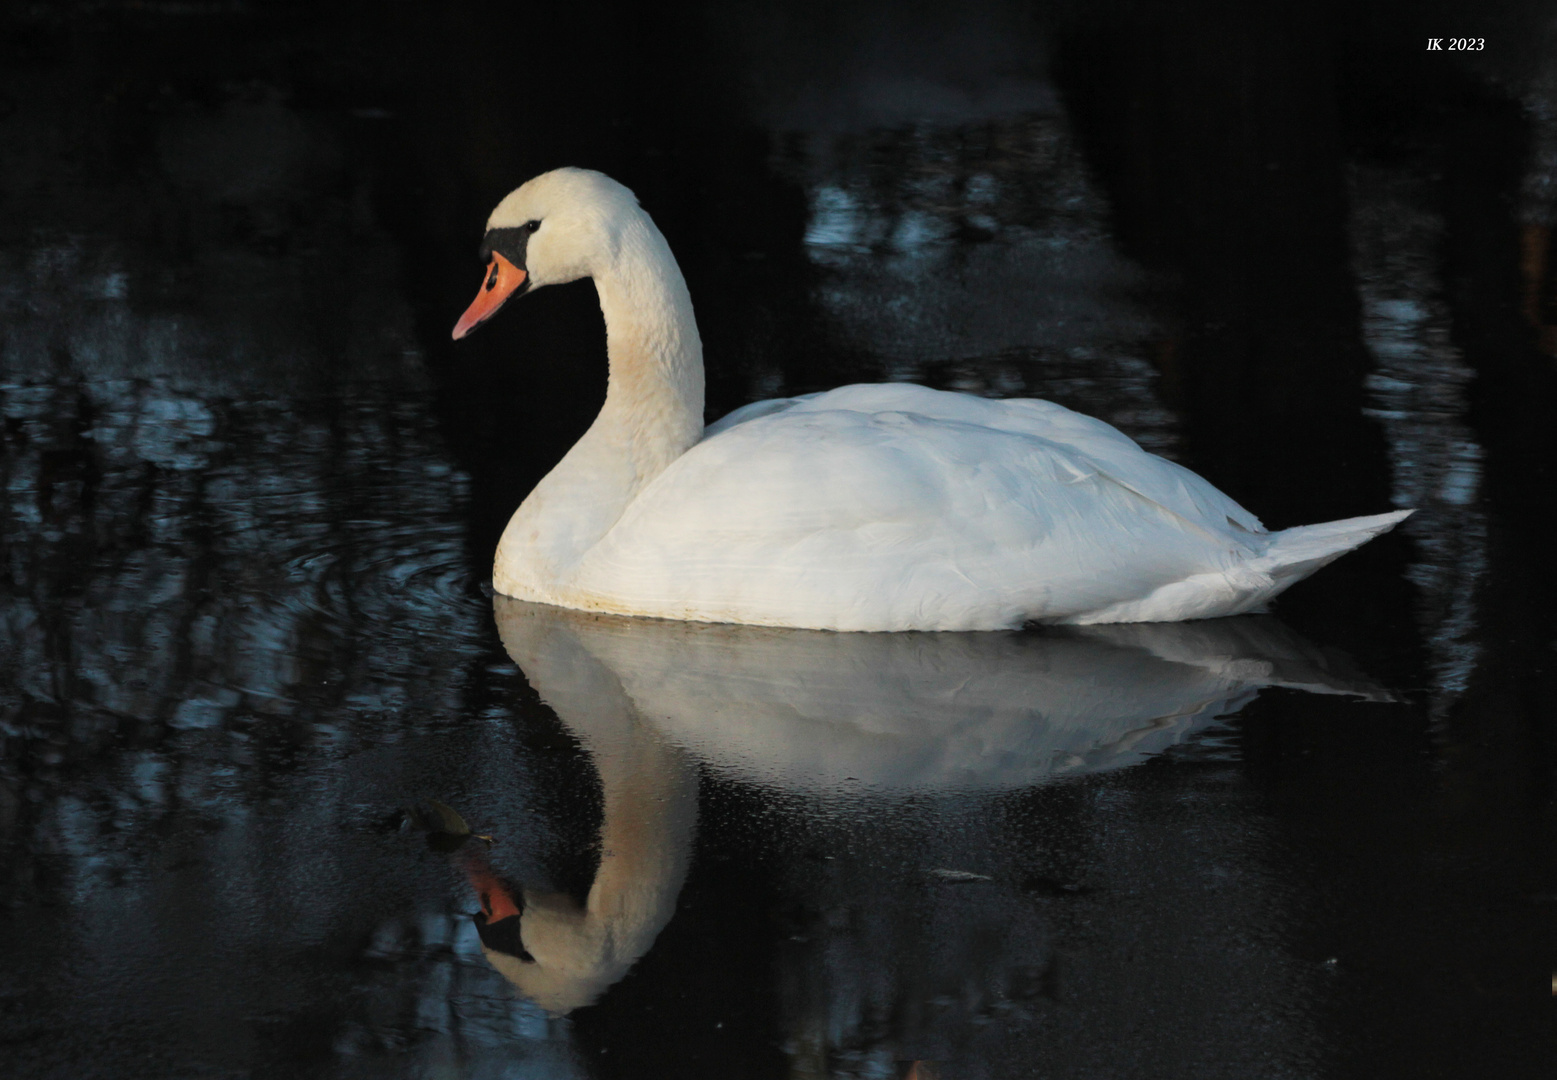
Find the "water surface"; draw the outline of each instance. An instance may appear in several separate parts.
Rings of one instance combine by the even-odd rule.
[[[1418,55],[1417,15],[1381,5],[1338,20],[1200,7],[1079,15],[989,2],[966,11],[742,5],[624,13],[592,50],[574,49],[586,13],[502,8],[88,4],[9,11],[0,84],[0,466],[0,740],[0,1064],[28,1077],[1471,1077],[1551,1074],[1554,935],[1552,470],[1557,300],[1551,276],[1557,134],[1549,13],[1530,4],[1456,16],[1498,48],[1441,62]],[[708,350],[711,417],[751,400],[866,380],[910,380],[987,396],[1043,396],[1103,418],[1224,487],[1274,527],[1410,505],[1416,517],[1283,597],[1274,614],[1194,624],[965,635],[840,635],[585,617],[491,597],[490,552],[509,512],[587,424],[603,393],[604,336],[588,285],[546,290],[455,347],[447,332],[480,279],[474,252],[489,205],[527,175],[565,162],[603,168],[635,188],[684,263]]]

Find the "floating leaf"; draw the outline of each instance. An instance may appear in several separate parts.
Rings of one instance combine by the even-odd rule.
[[[471,830],[460,814],[451,807],[434,799],[427,799],[424,806],[413,806],[406,810],[406,818],[415,827],[431,833],[441,833],[453,836],[470,836]]]
[[[451,854],[472,839],[480,840],[489,847],[496,844],[496,838],[490,834],[475,834],[460,814],[447,804],[428,798],[421,804],[406,808],[403,812],[403,819],[406,824],[427,833],[427,845],[434,850]]]
[[[460,814],[451,807],[434,799],[427,799],[426,803],[436,817],[439,824],[438,831],[457,836],[470,836],[471,830]]]

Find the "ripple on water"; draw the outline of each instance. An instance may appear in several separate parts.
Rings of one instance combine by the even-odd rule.
[[[297,401],[210,399],[158,380],[22,381],[0,386],[6,428],[4,529],[9,540],[4,706],[11,717],[86,715],[178,729],[219,727],[238,715],[294,713],[320,698],[425,705],[450,698],[453,675],[486,647],[488,618],[480,586],[486,575],[468,556],[461,510],[467,482],[445,457],[430,418],[389,387],[355,387],[334,398]]]

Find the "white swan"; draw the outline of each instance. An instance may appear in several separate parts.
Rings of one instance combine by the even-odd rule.
[[[593,277],[606,323],[610,369],[606,401],[594,424],[517,509],[496,550],[493,584],[500,594],[571,608],[684,620],[859,631],[1002,629],[1026,624],[1176,621],[1253,611],[1291,584],[1404,519],[1407,510],[1268,533],[1254,516],[1191,471],[1146,452],[1112,426],[1045,401],[984,399],[906,384],[861,385],[745,406],[704,430],[701,346],[686,285],[664,238],[629,190],[600,173],[568,167],[538,176],[505,197],[489,218],[484,252],[490,259],[482,290],[453,331],[462,338],[513,296],[546,285]]]

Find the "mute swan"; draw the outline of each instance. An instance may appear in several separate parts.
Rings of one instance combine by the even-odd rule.
[[[904,384],[861,385],[746,405],[704,430],[701,345],[686,284],[664,238],[628,188],[597,172],[566,167],[536,177],[503,198],[488,221],[482,252],[489,264],[480,293],[453,330],[461,339],[513,297],[546,285],[593,277],[607,328],[610,376],[605,404],[591,427],[517,509],[498,544],[492,584],[503,595],[570,608],[683,620],[855,631],[982,630],[1045,624],[1175,621],[1246,613],[1340,555],[1391,528],[1411,510],[1268,532],[1254,516],[1195,473],[1154,455],[1103,422],[1041,400],[991,400]]]

